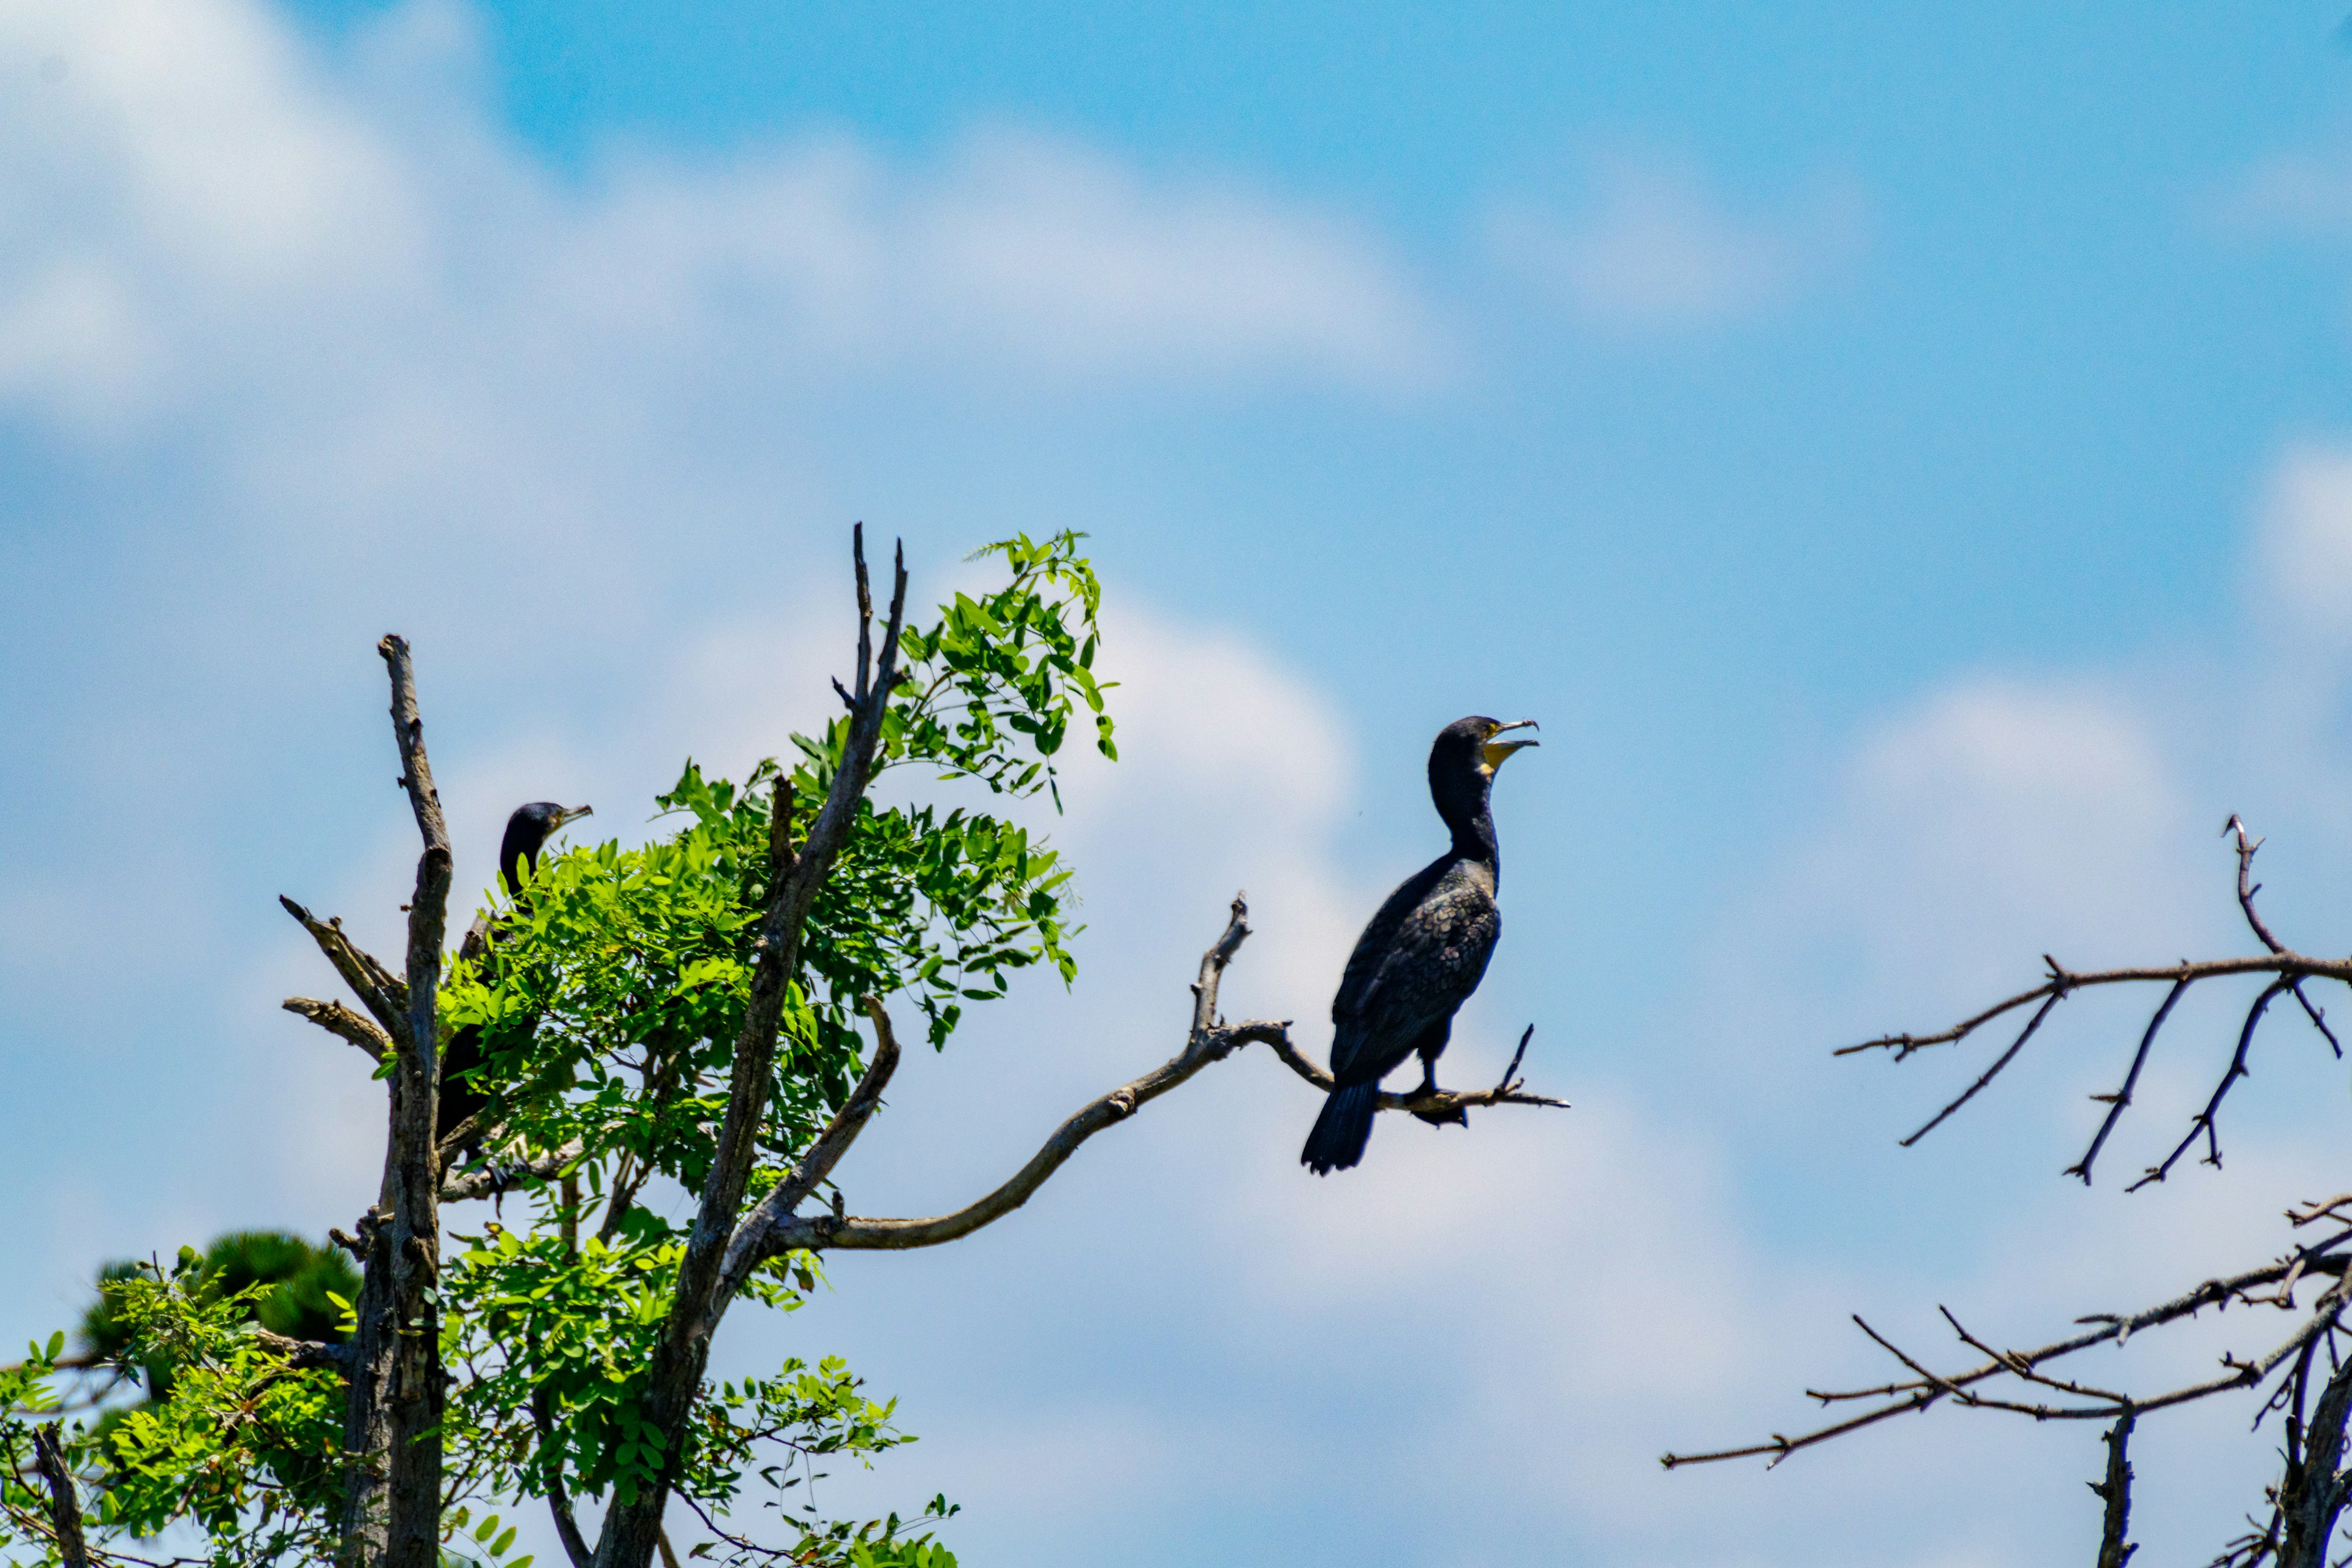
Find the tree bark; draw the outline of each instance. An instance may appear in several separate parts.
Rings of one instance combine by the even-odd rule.
[[[91,1568],[91,1561],[83,1530],[79,1490],[58,1435],[58,1426],[53,1424],[34,1429],[35,1464],[49,1494],[52,1531],[63,1568]]]
[[[895,563],[893,595],[878,661],[873,656],[871,596],[859,530],[854,545],[860,619],[856,689],[848,694],[849,723],[843,755],[824,803],[788,872],[775,878],[754,945],[756,959],[747,1014],[736,1044],[728,1108],[688,1239],[665,1331],[653,1357],[642,1418],[663,1436],[663,1470],[628,1503],[614,1500],[606,1514],[597,1546],[595,1568],[648,1568],[656,1551],[669,1489],[690,1436],[688,1424],[707,1363],[711,1335],[730,1303],[722,1289],[723,1261],[743,1208],[772,1079],[783,1005],[794,975],[803,921],[846,840],[870,779],[889,697],[898,679],[898,656],[908,580],[901,549]]]
[[[288,904],[382,1025],[394,1058],[388,1086],[389,1131],[379,1203],[360,1224],[364,1265],[351,1357],[344,1433],[347,1475],[338,1560],[342,1568],[438,1568],[446,1383],[440,1363],[437,1307],[439,1169],[436,1125],[439,1067],[437,999],[454,858],[425,745],[408,646],[391,635],[379,644],[392,687],[391,711],[407,792],[424,844],[409,911],[405,980],[395,980],[377,963],[289,900]]]

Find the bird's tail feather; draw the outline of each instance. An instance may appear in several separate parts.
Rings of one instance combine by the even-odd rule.
[[[1361,1157],[1377,1114],[1379,1088],[1377,1081],[1340,1087],[1329,1093],[1302,1152],[1301,1161],[1318,1175],[1356,1165]]]

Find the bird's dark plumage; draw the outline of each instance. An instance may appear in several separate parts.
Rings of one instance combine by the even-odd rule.
[[[520,900],[527,872],[535,873],[538,855],[547,839],[565,823],[593,813],[588,805],[570,809],[551,802],[536,802],[519,807],[510,816],[502,838],[499,863],[509,898]]]
[[[1332,1009],[1335,1032],[1329,1066],[1336,1083],[1300,1157],[1318,1175],[1357,1164],[1371,1131],[1381,1079],[1416,1053],[1423,1060],[1423,1090],[1435,1091],[1434,1061],[1446,1047],[1454,1013],[1479,984],[1499,936],[1498,849],[1488,799],[1494,772],[1509,753],[1536,742],[1499,740],[1504,731],[1528,726],[1471,716],[1446,727],[1433,743],[1428,766],[1433,800],[1454,837],[1448,851],[1395,889],[1367,925],[1348,962]]]
[[[498,858],[508,897],[519,905],[525,901],[524,887],[536,869],[539,853],[555,831],[568,822],[592,813],[588,805],[570,809],[552,802],[534,802],[518,808],[509,818]],[[436,1115],[438,1134],[445,1137],[488,1104],[489,1097],[467,1076],[479,1068],[483,1060],[479,1028],[470,1026],[453,1032],[444,1053]]]

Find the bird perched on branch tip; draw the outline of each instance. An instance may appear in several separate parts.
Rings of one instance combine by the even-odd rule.
[[[1318,1175],[1358,1164],[1372,1128],[1381,1078],[1416,1053],[1423,1064],[1423,1093],[1435,1093],[1434,1062],[1446,1047],[1454,1014],[1479,984],[1499,936],[1499,851],[1488,798],[1495,773],[1513,752],[1538,743],[1533,738],[1502,739],[1507,732],[1535,727],[1533,720],[1507,722],[1473,715],[1441,731],[1429,754],[1428,775],[1433,804],[1453,836],[1448,850],[1393,891],[1360,934],[1331,1008],[1335,1031],[1329,1064],[1334,1083],[1300,1158]]]

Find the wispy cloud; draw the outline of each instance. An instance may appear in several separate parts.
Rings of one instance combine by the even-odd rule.
[[[1517,202],[1500,206],[1489,216],[1488,241],[1491,257],[1548,305],[1587,327],[1630,333],[1673,333],[1716,328],[1765,316],[1839,279],[1867,248],[1867,209],[1858,188],[1847,181],[1824,178],[1790,202],[1766,204],[1732,197],[1687,163],[1664,158],[1614,155],[1595,160],[1581,201]]]
[[[1005,130],[978,130],[929,160],[893,160],[845,135],[790,141],[719,161],[617,155],[583,189],[562,186],[488,123],[469,15],[440,0],[419,0],[394,13],[337,66],[308,53],[253,0],[29,0],[0,16],[0,142],[15,197],[0,205],[0,395],[85,418],[215,396],[226,373],[283,393],[362,380],[397,384],[405,374],[506,396],[515,374],[634,376],[711,363],[749,379],[806,386],[914,373],[985,383],[1187,387],[1264,379],[1354,390],[1418,385],[1444,374],[1451,350],[1416,281],[1376,236],[1342,216],[1215,176],[1150,176],[1085,144]]]

